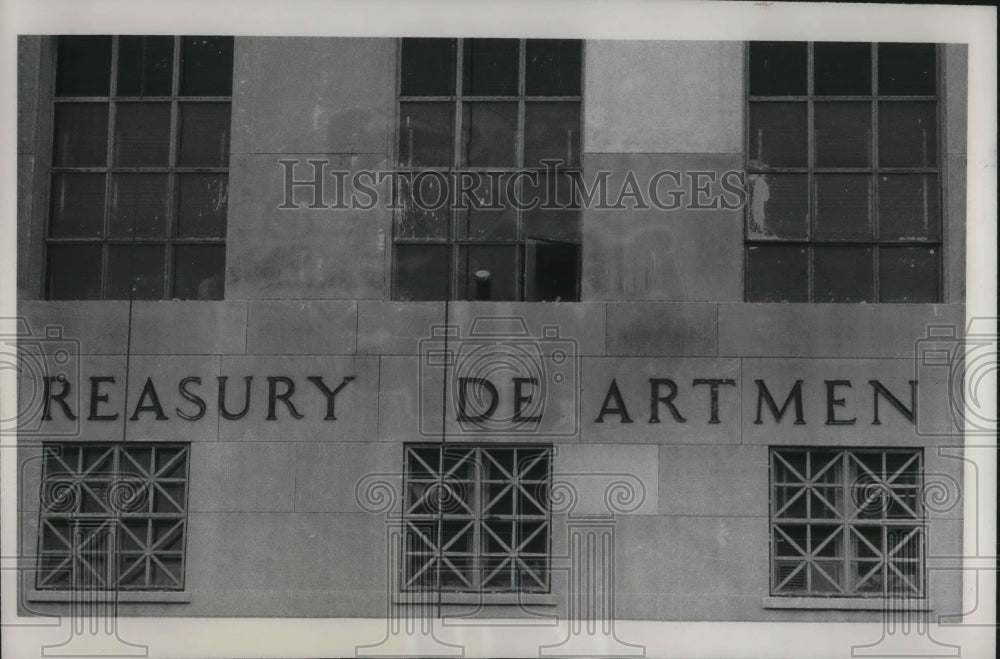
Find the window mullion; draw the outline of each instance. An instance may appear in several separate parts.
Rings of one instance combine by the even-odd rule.
[[[464,108],[463,98],[464,90],[464,55],[465,39],[457,39],[455,53],[455,98],[453,110],[454,114],[453,153],[452,162],[449,171],[449,194],[454,194],[451,183],[455,180],[453,175],[456,170],[463,165],[463,142],[464,120],[463,112]],[[460,260],[459,249],[455,243],[457,235],[456,225],[459,212],[450,207],[455,201],[451,198],[448,213],[447,227],[449,247],[448,289],[446,293],[446,300],[456,299],[459,288],[459,278],[458,265]]]
[[[473,450],[473,477],[474,481],[473,492],[473,509],[474,519],[472,568],[474,588],[481,591],[484,569],[482,536],[485,532],[483,509],[485,498],[482,491],[485,487],[483,473],[485,462],[481,447]]]
[[[842,474],[839,485],[843,490],[842,498],[843,502],[842,517],[842,531],[844,540],[843,553],[843,588],[846,595],[852,595],[854,588],[852,574],[850,569],[852,556],[851,548],[853,541],[849,520],[850,514],[849,503],[852,499],[853,495],[850,482],[848,453],[845,449],[838,458],[842,465]]]
[[[99,291],[99,299],[107,299],[108,292],[109,262],[109,248],[111,207],[114,202],[112,194],[113,190],[111,169],[114,163],[114,150],[116,143],[116,136],[115,132],[117,104],[115,98],[117,92],[119,37],[112,38],[108,107],[108,138],[106,148],[105,173],[104,181],[105,193],[104,213],[102,222],[101,271]]]
[[[179,178],[176,172],[179,142],[180,118],[180,111],[178,99],[181,73],[181,36],[174,36],[171,87],[171,117],[168,164],[168,190],[166,224],[166,243],[164,249],[164,277],[163,288],[166,299],[174,298],[174,283],[175,279],[174,266],[175,262],[173,241],[176,237],[176,228],[179,223],[179,206],[176,202],[179,194]]]
[[[815,249],[812,243],[815,235],[815,219],[817,212],[815,190],[814,192],[816,158],[814,92],[814,44],[810,40],[807,44],[806,77],[807,87],[806,91],[807,115],[807,208],[809,209],[807,227],[807,300],[811,302],[815,301]]]
[[[526,110],[526,39],[520,39],[519,44],[518,67],[518,122],[516,134],[516,166],[520,169],[524,169],[524,153]],[[517,279],[515,286],[515,299],[524,300],[524,288],[527,277],[525,270],[525,245],[526,241],[524,225],[524,211],[520,209],[515,209],[516,227],[516,239],[520,246],[515,252],[515,275]],[[519,190],[522,185],[523,181],[518,181]]]
[[[873,298],[876,303],[881,301],[881,297],[879,271],[881,248],[878,244],[879,238],[879,186],[880,174],[879,151],[879,130],[878,43],[871,43],[871,64],[872,92],[873,96],[871,112],[872,138],[872,160],[873,182],[871,196],[871,215],[870,226],[872,238],[876,244],[873,249],[873,260],[872,258],[874,294]]]

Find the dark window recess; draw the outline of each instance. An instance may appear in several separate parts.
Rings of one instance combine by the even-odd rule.
[[[807,44],[803,42],[752,42],[750,46],[749,73],[749,95],[754,96],[795,96],[807,94],[807,72],[806,61]]]
[[[804,302],[808,300],[808,261],[806,248],[794,245],[750,245],[747,250],[747,276],[749,284],[748,297],[754,301],[767,302]]]
[[[902,44],[755,42],[748,45],[747,174],[745,297],[750,302],[930,302],[941,301],[941,218],[936,77],[936,47],[932,44]]]
[[[456,48],[457,39],[416,38],[402,39],[400,96],[450,96],[454,94],[455,82]]]
[[[184,96],[230,96],[232,91],[233,51],[233,37],[204,37],[192,36],[181,38],[181,53],[179,95]]]
[[[174,38],[167,36],[119,36],[117,92],[117,96],[170,96],[172,91]]]
[[[466,94],[474,96],[518,96],[518,69],[520,45],[518,39],[467,39],[463,41],[464,48],[463,52],[464,68],[463,88]]]
[[[408,38],[401,40],[397,166],[401,174],[398,191],[401,208],[394,217],[393,297],[410,300],[474,299],[483,300],[570,301],[579,299],[580,209],[570,195],[580,166],[581,42],[575,40],[447,39]]]
[[[450,265],[449,260],[449,249],[447,245],[420,244],[397,244],[396,250],[394,287],[397,299],[419,301],[448,299]]]
[[[56,95],[64,97],[79,96],[105,96],[109,95],[111,67],[112,36],[65,36],[59,38],[57,50],[56,85]]]
[[[49,231],[47,243],[47,296],[52,299],[222,299],[224,291],[225,256],[233,39],[225,37],[124,36],[120,37],[59,37],[58,45]]]

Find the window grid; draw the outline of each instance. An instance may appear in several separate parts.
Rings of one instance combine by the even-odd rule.
[[[582,95],[526,95],[527,39],[518,39],[518,68],[517,93],[510,95],[475,95],[465,93],[465,44],[471,39],[455,39],[454,93],[439,95],[403,95],[403,56],[402,39],[397,50],[397,108],[404,103],[448,103],[452,104],[451,159],[449,165],[420,165],[418,169],[412,162],[413,148],[406,149],[411,159],[404,162],[403,154],[406,143],[399,121],[396,121],[397,171],[412,174],[427,171],[439,172],[446,176],[462,172],[492,172],[515,173],[520,171],[547,172],[544,167],[525,165],[525,130],[526,108],[529,103],[561,103],[582,112]],[[514,210],[516,221],[516,236],[507,239],[471,238],[467,227],[463,233],[457,230],[459,223],[471,221],[466,210],[448,211],[444,237],[410,237],[399,234],[400,222],[405,220],[406,210],[397,210],[393,230],[393,245],[437,245],[448,248],[448,273],[444,299],[474,299],[470,291],[463,297],[459,290],[463,274],[461,270],[461,250],[465,247],[484,247],[493,246],[514,248],[514,271],[517,279],[515,300],[525,300],[525,255],[526,241],[524,211]],[[465,106],[478,102],[517,103],[517,123],[515,133],[515,165],[475,166],[467,163],[464,152]],[[576,164],[565,162],[552,170],[564,176],[578,176],[582,170],[582,115],[575,126],[581,139],[575,156]],[[392,266],[393,298],[399,300],[397,261],[394,257]],[[573,298],[578,300],[581,263],[578,254],[574,276],[576,287]],[[523,180],[517,186],[522,199],[526,198]],[[546,182],[542,175],[540,187]],[[565,191],[568,180],[562,184]]]
[[[101,247],[100,293],[97,299],[110,299],[109,246],[158,247],[163,250],[162,297],[153,299],[169,299],[175,296],[176,247],[185,245],[225,247],[225,208],[228,204],[228,159],[220,166],[185,166],[178,163],[181,105],[204,103],[231,103],[232,95],[185,95],[180,91],[183,43],[183,36],[173,36],[170,95],[144,95],[140,84],[139,95],[118,95],[119,59],[121,37],[115,35],[112,39],[108,96],[53,95],[54,118],[58,115],[60,106],[75,104],[107,105],[108,109],[107,142],[104,166],[58,166],[53,157],[51,194],[55,196],[56,178],[64,174],[104,174],[104,204],[101,222],[101,237],[61,237],[53,235],[52,219],[55,212],[50,204],[50,220],[46,236],[46,247],[89,245]],[[141,103],[170,103],[170,117],[167,166],[145,164],[130,166],[116,164],[115,152],[118,111],[120,106]],[[114,186],[115,176],[121,174],[164,174],[167,178],[163,237],[138,239],[134,218],[130,237],[112,237],[112,215],[115,203]],[[220,174],[222,189],[219,193],[223,209],[222,231],[219,237],[183,237],[178,235],[179,213],[179,176],[185,174]],[[46,296],[50,295],[52,263],[47,267]],[[134,277],[135,255],[133,251],[130,272]]]
[[[864,597],[925,597],[924,555],[926,539],[926,527],[922,505],[922,450],[772,448],[770,464],[771,594],[775,596]]]
[[[940,116],[940,65],[935,72],[935,94],[882,94],[879,90],[879,43],[870,43],[871,94],[815,94],[815,42],[806,42],[806,95],[752,95],[748,91],[745,102],[747,171],[748,183],[754,175],[789,174],[803,174],[807,177],[808,213],[805,239],[772,238],[755,240],[749,229],[749,215],[744,223],[745,256],[752,247],[777,245],[800,246],[806,250],[807,280],[807,301],[816,301],[815,247],[864,247],[872,250],[871,264],[873,303],[882,301],[880,287],[880,256],[882,247],[930,247],[937,250],[937,280],[932,301],[940,301],[943,288],[943,270],[940,266],[942,261],[943,229],[941,222],[943,203],[939,165],[943,146],[943,131],[937,130],[936,141],[937,159],[933,166],[888,166],[879,164],[879,108],[881,103],[904,102],[934,102],[936,122]],[[884,239],[879,237],[879,174],[922,174],[935,177],[934,185],[937,189],[936,237],[920,240]],[[752,134],[751,127],[751,103],[805,103],[807,110],[807,163],[805,167],[783,166],[755,166],[750,159]],[[816,162],[817,150],[815,124],[815,109],[817,103],[869,102],[871,126],[870,167],[819,167]],[[815,182],[817,171],[823,174],[870,174],[870,188],[868,208],[868,228],[870,239],[828,239],[816,238],[817,205]],[[752,298],[749,256],[744,257],[745,297],[747,301],[759,301]],[[744,70],[750,72],[750,43],[745,47]],[[936,49],[936,61],[940,63],[940,51]],[[751,213],[749,204],[745,213]]]
[[[550,545],[550,511],[548,503],[548,487],[551,480],[551,448],[524,446],[481,447],[437,444],[435,445],[406,445],[404,531],[404,546],[401,576],[401,591],[488,592],[549,592],[548,568]]]
[[[35,586],[40,590],[182,590],[184,586],[189,449],[187,445],[173,444],[45,444],[40,501],[38,568]]]

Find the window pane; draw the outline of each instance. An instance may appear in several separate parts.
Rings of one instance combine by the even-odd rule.
[[[102,248],[98,245],[48,245],[48,300],[87,300],[100,299]]]
[[[446,167],[452,164],[452,145],[453,105],[449,103],[400,103],[399,151],[401,165],[412,166],[437,166]]]
[[[463,105],[463,142],[462,147],[464,164],[470,166],[485,166],[512,167],[516,165],[516,157],[518,113],[518,103],[471,102]]]
[[[110,245],[108,249],[108,266],[106,299],[123,299],[154,300],[163,298],[164,272],[164,245]]]
[[[136,166],[167,166],[169,161],[171,108],[170,103],[119,103],[116,107],[115,152],[114,163],[119,166],[127,167]]]
[[[447,239],[448,235],[448,220],[451,211],[452,201],[449,197],[450,187],[447,177],[429,173],[407,172],[408,176],[400,176],[397,192],[402,209],[396,213],[395,235],[396,239],[405,238]]]
[[[525,108],[524,163],[525,167],[540,167],[542,159],[559,160],[566,166],[575,166],[579,165],[580,147],[580,108],[579,103],[554,102],[550,103],[526,103]]]
[[[459,290],[456,298],[466,300],[482,300],[505,301],[517,299],[518,284],[517,269],[517,245],[476,245],[459,247],[458,280]]]
[[[178,211],[177,236],[181,238],[225,238],[228,201],[228,178],[226,174],[178,174]]]
[[[534,39],[526,41],[525,86],[525,94],[529,96],[580,96],[581,84],[581,68],[582,42],[578,40],[540,40]]]
[[[814,288],[813,299],[817,302],[874,302],[874,278],[871,247],[816,247],[813,266],[814,276]]]
[[[815,176],[815,205],[816,213],[815,238],[821,240],[870,240],[872,235],[870,224],[871,202],[871,175],[848,175],[832,174]]]
[[[50,236],[61,238],[100,238],[103,234],[103,223],[105,203],[105,174],[55,174],[53,178]]]
[[[56,83],[56,96],[108,96],[110,79],[112,40],[111,36],[61,36],[58,40]]]
[[[508,197],[508,186],[512,186],[510,174],[496,175],[499,173],[469,172],[478,175],[472,193],[463,201],[467,209],[459,211],[461,219],[458,223],[458,238],[477,240],[518,240],[517,213]]]
[[[807,249],[801,246],[770,246],[750,245],[747,250],[747,301],[752,302],[806,302],[808,297],[808,278]]]
[[[936,57],[934,44],[912,43],[883,43],[878,45],[879,93],[883,95],[934,95],[936,90]]]
[[[814,43],[814,65],[815,69],[814,90],[815,95],[864,95],[871,94],[871,43]]]
[[[754,168],[779,167],[805,167],[807,163],[807,105],[803,103],[759,102],[750,104],[750,120],[749,124],[750,138],[749,148],[750,158],[750,166]]]
[[[182,37],[181,44],[181,66],[180,95],[187,96],[230,96],[232,89],[233,53],[233,37]]]
[[[118,75],[116,96],[166,96],[171,94],[174,38],[167,36],[123,36],[119,38],[118,61]]]
[[[806,95],[807,49],[805,42],[751,42],[749,49],[749,94],[754,95]]]
[[[770,239],[806,239],[808,234],[809,210],[807,174],[752,175],[752,173],[749,177],[749,209],[747,215],[747,237],[753,240]]]
[[[579,242],[581,238],[579,201],[575,193],[573,178],[579,178],[579,174],[562,172],[557,174],[540,174],[538,186],[527,177],[521,177],[520,201],[526,204],[534,204],[537,200],[537,206],[523,210],[524,237],[529,238],[565,242]]]
[[[519,39],[465,39],[464,44],[463,64],[464,70],[463,95],[518,95],[518,79]]]
[[[166,237],[168,198],[168,176],[164,174],[125,174],[114,176],[112,186],[112,200],[110,233],[112,238],[162,238]]]
[[[107,160],[108,118],[108,107],[107,103],[67,104],[56,104],[54,124],[54,166],[77,167],[105,167]]]
[[[175,249],[174,276],[174,286],[173,297],[180,299],[201,300],[223,300],[225,272],[225,245],[177,245]]]
[[[872,136],[871,127],[871,104],[866,102],[858,103],[823,103],[817,102],[814,107],[815,136],[816,142],[816,166],[821,167],[868,167],[871,163]]]
[[[525,301],[575,301],[579,299],[577,287],[577,277],[580,245],[564,243],[549,243],[529,239],[525,246]]]
[[[932,247],[886,247],[880,249],[879,260],[880,302],[940,302],[940,295],[938,291],[940,276],[940,266],[939,249]]]
[[[882,175],[879,180],[879,240],[937,240],[940,234],[940,216],[937,175]]]
[[[183,103],[179,106],[180,140],[178,166],[227,166],[229,158],[230,103]]]
[[[404,38],[402,42],[401,65],[401,96],[449,96],[454,94],[456,39],[424,38]]]
[[[395,285],[396,299],[404,301],[433,300],[446,300],[448,293],[448,278],[450,259],[448,245],[426,245],[396,244],[395,249]]]
[[[879,159],[881,167],[935,167],[937,162],[937,136],[936,105],[932,102],[881,102],[879,106]]]

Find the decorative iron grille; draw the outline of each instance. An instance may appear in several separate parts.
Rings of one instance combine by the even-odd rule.
[[[924,568],[925,524],[922,505],[922,451],[918,449],[817,449],[783,448],[771,450],[771,594],[781,596],[924,597],[925,583]]]
[[[189,446],[174,444],[45,444],[40,497],[39,559],[36,588],[52,590],[183,590]]]
[[[402,591],[497,592],[549,592],[551,447],[438,445],[408,445],[405,449],[404,553]]]

